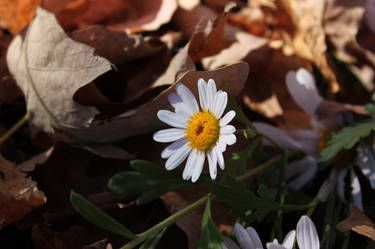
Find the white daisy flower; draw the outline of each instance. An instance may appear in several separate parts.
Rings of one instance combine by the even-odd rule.
[[[200,108],[192,92],[183,84],[177,84],[176,89],[177,93],[173,93],[168,96],[170,104],[174,107],[174,112],[163,110],[158,111],[157,115],[160,120],[174,128],[165,129],[157,132],[153,135],[153,139],[158,142],[174,142],[162,151],[161,157],[167,159],[165,166],[167,170],[172,170],[178,166],[188,157],[183,174],[183,179],[187,180],[191,178],[192,182],[196,182],[202,171],[206,156],[208,161],[210,175],[212,179],[216,179],[217,173],[217,164],[224,170],[224,162],[223,153],[226,149],[226,145],[232,145],[236,142],[235,127],[228,123],[235,117],[236,113],[232,110],[227,113],[221,118],[227,105],[227,93],[221,90],[217,91],[215,83],[213,79],[209,79],[207,83],[202,79],[198,79],[198,87],[200,104]]]
[[[320,245],[319,238],[314,224],[311,219],[307,216],[302,216],[297,224],[297,233],[295,229],[291,231],[286,235],[282,244],[278,243],[277,238],[272,242],[267,243],[266,246],[267,249],[292,249],[294,246],[296,234],[297,234],[297,243],[300,249],[319,249]],[[236,238],[240,246],[237,245],[234,241],[227,237],[224,238],[222,245],[223,249],[263,249],[262,243],[255,229],[251,226],[245,229],[241,225],[236,222],[234,229]]]
[[[344,113],[339,113],[323,120],[318,120],[316,113],[317,109],[324,99],[320,95],[316,87],[315,81],[312,75],[305,69],[301,68],[295,72],[288,72],[286,78],[287,88],[295,102],[310,116],[313,129],[285,130],[260,122],[254,122],[254,124],[259,131],[269,136],[276,141],[282,146],[293,151],[302,151],[307,155],[299,160],[291,162],[287,167],[287,175],[288,187],[294,189],[299,189],[311,181],[317,171],[317,167],[320,157],[319,153],[324,149],[325,143],[332,132],[343,125],[352,116],[345,116]],[[352,194],[355,205],[361,210],[363,210],[361,189],[358,177],[352,169],[338,160],[332,170],[329,178],[322,186],[319,192],[318,196],[321,201],[325,201],[332,190],[336,187],[338,195],[345,201],[345,183],[344,178],[350,172]],[[375,162],[373,150],[360,143],[357,147],[356,161],[353,163],[358,166],[364,175],[368,177],[372,186],[375,190]]]

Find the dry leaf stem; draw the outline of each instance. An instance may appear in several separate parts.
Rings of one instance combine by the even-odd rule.
[[[0,144],[1,144],[17,131],[20,127],[28,121],[29,117],[27,113],[22,117],[22,118],[7,131],[4,135],[0,137]]]

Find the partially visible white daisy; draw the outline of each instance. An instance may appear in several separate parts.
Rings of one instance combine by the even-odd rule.
[[[339,113],[319,121],[316,112],[323,99],[320,95],[316,87],[315,81],[312,75],[306,69],[302,68],[295,72],[293,71],[287,73],[286,80],[288,90],[295,102],[310,116],[312,129],[289,130],[285,130],[260,122],[253,122],[257,129],[263,133],[268,135],[282,146],[293,151],[303,151],[306,155],[304,158],[291,162],[287,167],[286,177],[288,182],[288,187],[294,189],[299,189],[311,181],[317,171],[317,167],[320,157],[319,153],[324,149],[326,141],[332,132],[342,126],[346,122],[351,121],[351,115],[345,115],[345,113]],[[345,183],[344,178],[350,172],[352,194],[355,205],[361,210],[363,210],[361,189],[358,177],[350,167],[339,161],[335,163],[335,168],[332,169],[329,179],[325,181],[320,190],[318,196],[321,201],[325,201],[332,190],[336,187],[338,195],[344,200]],[[375,190],[375,160],[373,155],[373,151],[369,148],[365,149],[364,145],[360,143],[357,147],[357,152],[355,164],[361,169],[362,173],[368,177],[371,181],[371,185]]]
[[[165,166],[167,170],[171,170],[177,167],[188,157],[183,174],[183,179],[187,180],[191,178],[192,182],[196,182],[201,174],[206,156],[208,161],[210,175],[212,179],[216,179],[217,173],[217,164],[224,170],[224,162],[223,153],[226,149],[226,145],[232,145],[236,142],[235,127],[228,123],[234,118],[236,113],[232,110],[227,113],[221,118],[227,105],[227,93],[221,90],[217,91],[215,83],[213,79],[209,79],[207,83],[202,79],[198,79],[198,85],[200,108],[192,92],[184,85],[180,83],[176,85],[176,93],[172,93],[168,97],[170,103],[174,108],[174,112],[163,110],[158,111],[157,115],[160,120],[175,128],[171,128],[158,131],[152,136],[154,140],[160,142],[174,142],[162,151],[161,157],[167,159]]]
[[[273,242],[266,243],[266,249],[292,249],[294,246],[296,234],[297,234],[297,243],[300,249],[319,249],[320,245],[319,238],[314,224],[311,219],[307,216],[302,216],[297,224],[297,233],[295,229],[291,231],[285,236],[283,243],[281,245],[275,238]],[[227,237],[224,238],[222,245],[223,249],[263,249],[262,243],[255,229],[251,226],[245,229],[241,225],[236,222],[234,229],[236,238],[240,246],[237,245],[234,241]]]

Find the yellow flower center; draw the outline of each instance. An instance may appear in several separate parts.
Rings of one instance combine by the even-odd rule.
[[[185,130],[185,136],[189,142],[189,147],[197,149],[199,151],[205,152],[211,150],[215,146],[220,134],[220,126],[219,121],[213,114],[206,110],[204,111],[199,111],[192,115],[191,116],[189,122],[187,120],[188,126]]]

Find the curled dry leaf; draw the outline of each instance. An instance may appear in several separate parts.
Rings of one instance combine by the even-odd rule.
[[[62,26],[67,30],[71,30],[79,28],[85,28],[94,24],[104,24],[112,29],[122,31],[126,30],[131,33],[157,30],[160,26],[169,22],[177,8],[177,4],[176,0],[163,0],[149,1],[145,0],[137,1],[109,0],[110,1],[92,0],[76,0],[65,5],[63,9],[55,13]]]
[[[177,81],[180,76],[188,71],[195,70],[194,62],[200,61],[203,58],[218,53],[223,49],[227,48],[233,41],[228,39],[225,35],[226,31],[226,20],[227,12],[224,12],[213,20],[208,20],[197,25],[195,33],[191,37],[190,41],[175,55],[165,73],[158,78],[153,85],[154,87],[164,85],[169,85],[174,82]],[[227,65],[239,62],[241,59],[224,64]]]
[[[36,183],[29,178],[23,173],[18,170],[14,164],[6,160],[0,154],[0,226],[0,230],[9,224],[18,220],[34,209],[42,205],[47,201],[43,193],[36,187]]]
[[[17,34],[31,21],[35,14],[35,8],[41,4],[41,0],[2,0],[0,3],[0,25],[1,27],[9,30],[12,34]]]
[[[350,216],[346,219],[337,224],[336,228],[342,232],[344,232],[352,230],[355,232],[365,236],[375,241],[375,224],[362,212],[354,205],[352,203],[350,207],[351,211],[351,212]]]
[[[51,155],[54,149],[54,147],[50,147],[47,151],[41,153],[22,163],[17,165],[17,169],[18,169],[24,172],[29,172],[34,170],[37,163],[38,164],[42,164],[48,160],[48,159]]]

